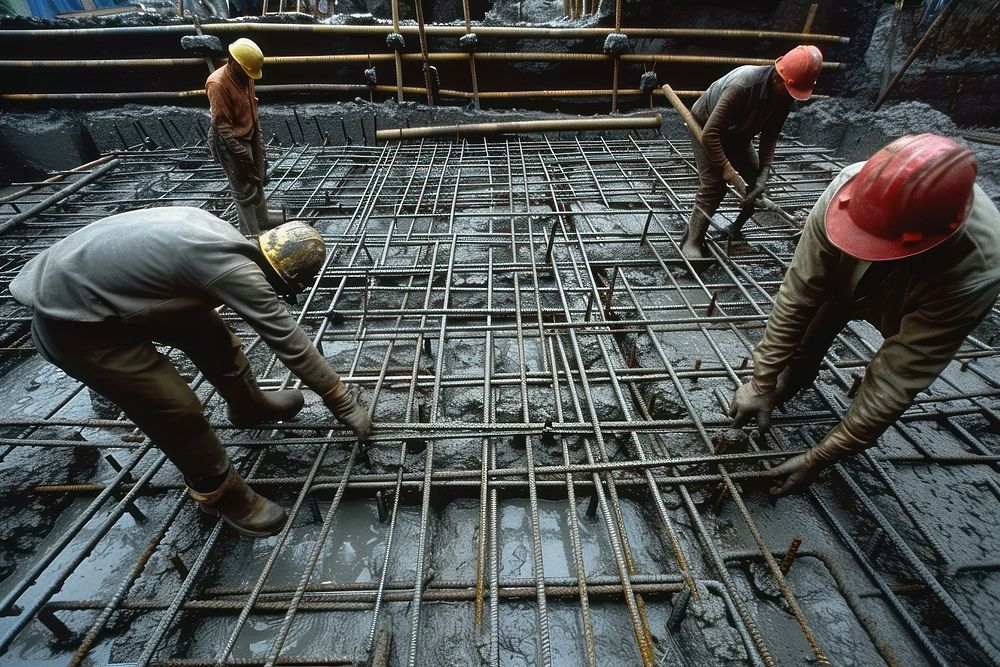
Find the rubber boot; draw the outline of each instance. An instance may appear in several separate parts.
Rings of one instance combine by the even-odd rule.
[[[220,517],[240,533],[252,537],[264,537],[276,534],[281,530],[287,519],[287,514],[283,508],[253,491],[230,464],[228,472],[220,486],[209,492],[200,492],[188,487],[188,494],[198,502],[202,510],[211,515]]]
[[[364,442],[368,441],[371,437],[373,429],[373,424],[367,412],[357,399],[356,392],[350,392],[343,383],[338,382],[336,386],[323,396],[324,403],[336,417],[339,421],[353,430],[359,441]]]
[[[689,221],[687,234],[681,248],[682,255],[690,260],[701,260],[706,259],[704,247],[705,238],[710,224],[710,219],[700,208],[696,206]]]
[[[255,207],[254,212],[258,227],[263,232],[281,225],[285,223],[285,213],[284,209],[268,209],[266,202],[262,202]]]
[[[240,231],[244,236],[256,238],[260,235],[261,229],[257,217],[257,208],[251,203],[244,203],[236,202],[239,216]]]
[[[233,425],[240,428],[248,428],[261,424],[289,420],[300,412],[304,404],[304,395],[297,389],[290,389],[266,392],[261,390],[251,370],[247,368],[232,384],[219,390],[222,396],[228,404],[228,418]]]

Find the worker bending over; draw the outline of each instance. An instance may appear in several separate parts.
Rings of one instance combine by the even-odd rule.
[[[155,350],[154,342],[184,351],[228,404],[228,420],[241,429],[291,418],[303,408],[304,397],[298,389],[264,392],[259,387],[239,341],[215,309],[224,303],[251,326],[294,374],[316,393],[339,420],[351,428],[361,441],[371,437],[371,419],[278,299],[277,293],[290,300],[312,283],[325,258],[325,242],[315,230],[300,222],[289,222],[262,235],[259,242],[247,240],[232,225],[198,208],[172,207],[131,211],[93,222],[30,260],[9,285],[15,299],[33,308],[32,334],[40,355],[118,405],[183,473],[190,494],[206,512],[218,515],[244,535],[263,536],[279,532],[287,518],[283,508],[253,492],[235,470],[203,412],[200,400],[166,357]]]
[[[742,205],[748,208],[763,193],[771,173],[771,166],[778,138],[794,99],[807,100],[811,95],[823,63],[822,53],[814,46],[800,45],[777,59],[773,65],[738,67],[713,83],[692,107],[692,114],[702,127],[702,141],[691,138],[699,177],[699,187],[681,253],[689,259],[705,258],[704,243],[710,220],[726,194],[726,184],[734,179],[737,171],[749,187]],[[753,138],[760,134],[758,151],[753,150]]]
[[[823,358],[836,336],[851,319],[865,319],[882,333],[884,341],[869,363],[855,398],[843,417],[818,446],[779,465],[771,473],[782,480],[770,491],[778,496],[808,486],[823,468],[871,447],[951,361],[964,340],[992,308],[1000,291],[1000,213],[975,182],[977,168],[973,153],[946,138],[925,134],[903,137],[886,146],[866,162],[847,166],[831,183],[812,210],[769,317],[762,342],[753,350],[754,377],[734,393],[730,413],[737,428],[755,417],[762,430],[768,427],[771,410],[814,381]]]
[[[267,181],[267,163],[260,130],[254,81],[262,77],[263,54],[254,42],[245,38],[240,38],[228,46],[231,57],[226,65],[218,69],[208,77],[205,87],[209,102],[212,126],[209,141],[211,153],[221,165],[228,179],[239,216],[240,228],[245,236],[254,236],[281,223],[283,217],[280,211],[267,211],[263,188]]]

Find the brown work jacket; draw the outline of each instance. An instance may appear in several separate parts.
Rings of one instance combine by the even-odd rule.
[[[239,65],[228,64],[212,73],[206,81],[205,88],[209,100],[211,119],[213,128],[230,152],[239,157],[247,151],[239,141],[250,141],[252,153],[251,157],[258,175],[263,175],[265,157],[260,132],[254,81],[248,78],[245,85],[241,84],[234,75],[232,68]]]
[[[911,405],[914,398],[937,378],[959,349],[965,339],[993,307],[1000,292],[1000,213],[978,185],[974,189],[974,204],[963,228],[955,237],[922,254],[892,263],[878,285],[858,297],[855,289],[873,263],[855,258],[837,249],[828,238],[824,220],[828,204],[839,189],[861,169],[863,162],[847,166],[831,183],[812,210],[768,320],[762,342],[753,350],[754,382],[760,392],[774,392],[777,377],[791,359],[817,310],[828,300],[836,299],[847,304],[852,319],[866,319],[886,338],[869,363],[860,387],[839,426],[854,437],[830,444],[836,457],[868,448]]]
[[[705,151],[713,164],[722,165],[727,161],[723,148],[723,136],[744,136],[748,144],[755,135],[760,134],[758,152],[760,167],[771,165],[779,135],[792,105],[793,99],[787,94],[775,95],[769,83],[774,66],[741,66],[714,82],[692,107],[692,113],[702,125],[702,140]]]

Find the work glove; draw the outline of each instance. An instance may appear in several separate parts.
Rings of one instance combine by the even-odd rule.
[[[770,166],[763,166],[757,178],[754,183],[753,188],[747,191],[742,201],[742,206],[748,206],[753,204],[765,191],[767,182],[770,176],[771,170]]]
[[[864,451],[870,444],[853,435],[842,423],[838,423],[826,436],[818,446],[804,453],[791,458],[770,471],[770,477],[778,478],[782,480],[770,489],[770,495],[778,497],[804,490],[814,482],[821,471],[847,457]]]
[[[737,389],[732,399],[728,415],[733,419],[732,428],[740,428],[747,424],[752,417],[756,419],[761,435],[768,430],[770,425],[770,416],[775,404],[774,393],[760,391],[753,379]]]
[[[769,476],[775,478],[776,482],[769,490],[770,495],[778,497],[805,490],[814,482],[820,473],[828,465],[814,459],[812,455],[814,450],[793,457],[771,470]]]
[[[349,391],[345,385],[338,381],[334,387],[321,397],[326,406],[336,417],[342,423],[349,427],[363,444],[372,438],[373,425],[367,411],[360,403],[358,399],[357,391]]]

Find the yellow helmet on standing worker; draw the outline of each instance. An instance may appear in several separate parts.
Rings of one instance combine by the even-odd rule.
[[[259,246],[270,266],[293,293],[300,293],[310,285],[323,265],[326,255],[325,243],[322,237],[315,229],[300,221],[292,221],[263,232],[258,239]]]
[[[231,56],[242,68],[247,75],[252,79],[256,80],[262,78],[262,73],[261,69],[263,64],[264,58],[262,51],[253,41],[247,38],[239,38],[227,47]]]

